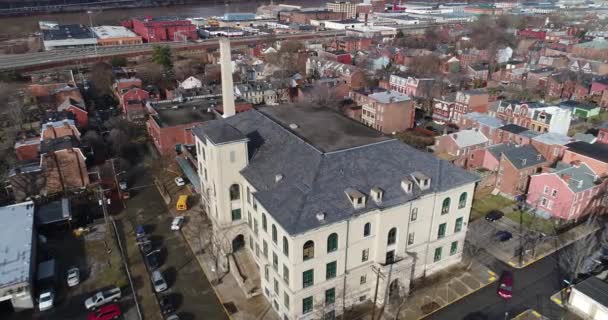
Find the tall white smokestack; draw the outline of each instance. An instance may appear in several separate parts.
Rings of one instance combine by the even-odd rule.
[[[226,118],[235,115],[234,90],[232,74],[231,51],[230,42],[228,37],[219,37],[220,51],[221,77],[223,103],[223,117]]]

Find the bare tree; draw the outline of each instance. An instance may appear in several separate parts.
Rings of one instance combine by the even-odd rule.
[[[417,56],[412,58],[411,62],[408,66],[408,70],[414,74],[419,77],[428,77],[438,75],[440,72],[441,65],[441,61],[438,56],[434,55],[424,55],[422,56]]]
[[[112,67],[110,64],[103,62],[98,62],[91,67],[91,76],[90,78],[92,86],[98,95],[110,94],[112,89],[113,79]]]
[[[488,76],[488,80],[492,80],[492,74],[495,68],[496,61],[498,50],[505,46],[511,46],[515,44],[515,40],[514,36],[506,31],[506,29],[497,24],[497,21],[488,16],[480,16],[478,20],[473,24],[471,36],[473,42],[477,47],[479,49],[484,49],[488,51],[489,69]]]
[[[182,81],[191,76],[205,72],[204,71],[205,63],[201,60],[186,58],[186,59],[179,60],[174,63],[173,70],[176,80]]]

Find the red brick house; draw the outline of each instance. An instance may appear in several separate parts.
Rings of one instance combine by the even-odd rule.
[[[528,28],[520,30],[517,31],[517,35],[522,38],[531,38],[541,40],[545,40],[547,32],[545,30],[539,29],[535,29]]]
[[[50,195],[71,190],[82,189],[86,187],[89,183],[88,172],[86,166],[84,154],[78,146],[78,142],[73,136],[67,136],[62,138],[42,141],[40,148],[41,158],[41,166],[45,180],[45,186],[42,195]]]
[[[124,78],[122,79],[118,79],[114,84],[114,89],[117,95],[122,93],[132,88],[142,88],[143,86],[142,80],[138,78]]]
[[[562,134],[556,133],[552,133],[548,132],[532,138],[530,143],[536,148],[538,152],[542,154],[550,163],[554,163],[562,158],[565,150],[566,149],[565,145],[573,141],[572,138]]]
[[[342,37],[335,39],[332,43],[332,47],[337,50],[343,50],[347,52],[362,51],[369,50],[372,45],[373,39],[369,38],[352,36],[348,36]]]
[[[38,159],[39,156],[40,138],[39,136],[25,137],[18,138],[15,144],[14,148],[17,160],[22,161],[30,161]]]
[[[135,33],[142,37],[144,41],[149,43],[171,41],[183,41],[184,39],[193,40],[198,39],[197,27],[191,21],[184,19],[169,17],[141,17],[139,18],[134,18],[130,21],[123,23],[128,27],[132,28]]]
[[[549,98],[554,98],[571,99],[571,98],[575,91],[577,81],[576,80],[577,76],[574,72],[568,71],[557,73],[549,76],[546,89],[546,96]]]
[[[215,112],[208,112],[206,108],[196,103],[189,102],[177,106],[177,109],[173,103],[165,104],[148,105],[149,112],[150,116],[146,122],[146,128],[159,153],[166,155],[175,154],[176,150],[176,145],[194,145],[194,137],[191,131],[192,128],[206,121],[216,119]]]
[[[566,163],[571,163],[579,161],[587,165],[600,176],[606,176],[608,173],[608,145],[599,143],[592,144],[581,141],[577,141],[565,145],[566,149],[563,156],[562,161]]]
[[[470,130],[462,130],[458,132],[441,136],[437,138],[434,147],[435,154],[440,158],[452,161],[456,165],[465,168],[467,167],[467,161],[470,154],[477,150],[486,148],[489,144],[488,138],[475,128]]]
[[[460,129],[477,129],[487,137],[490,141],[491,145],[501,142],[497,134],[497,129],[504,126],[504,122],[501,120],[483,113],[473,112],[463,115],[460,119],[460,121],[456,123]]]
[[[494,135],[491,139],[497,143],[509,143],[519,145],[526,145],[531,143],[531,139],[539,135],[539,133],[518,125],[512,124],[508,124],[496,129]]]
[[[496,180],[496,189],[503,195],[510,198],[514,198],[517,196],[527,194],[530,175],[541,172],[543,167],[548,164],[547,160],[531,145],[524,145],[522,146],[513,146],[501,151],[501,157],[499,162]]]
[[[88,127],[88,112],[87,112],[83,102],[78,101],[71,98],[67,98],[57,109],[59,111],[66,111],[71,112],[74,116],[76,121],[76,125],[80,128],[84,128]]]
[[[396,91],[400,93],[406,94],[412,97],[424,98],[428,98],[432,96],[432,92],[435,79],[429,78],[419,78],[409,74],[405,73],[398,73],[394,74],[390,74],[389,83],[390,90]]]
[[[41,129],[41,140],[51,140],[61,138],[68,136],[72,136],[78,140],[80,140],[81,135],[75,124],[73,120],[62,120],[60,121],[50,122],[42,124]]]
[[[334,50],[332,51],[320,51],[318,52],[318,56],[322,58],[339,62],[345,64],[352,64],[352,55],[344,50]]]
[[[478,63],[472,64],[467,67],[467,74],[471,79],[478,80],[487,80],[489,71],[489,64],[484,62],[482,62]]]
[[[604,122],[598,129],[598,133],[596,143],[608,144],[608,122]]]
[[[79,88],[74,86],[65,86],[54,91],[53,96],[55,100],[55,105],[59,106],[60,105],[66,100],[70,98],[76,101],[82,102],[84,101]]]
[[[119,95],[119,104],[123,112],[130,121],[137,121],[142,119],[145,115],[146,110],[145,105],[150,96],[147,91],[139,88],[132,88],[125,91]]]

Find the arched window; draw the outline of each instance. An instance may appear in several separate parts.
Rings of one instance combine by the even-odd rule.
[[[364,237],[366,237],[370,235],[371,233],[371,222],[370,224],[369,222],[364,225]]]
[[[303,260],[305,261],[314,258],[314,242],[311,240],[310,240],[306,242],[303,247]]]
[[[468,193],[464,192],[460,195],[458,208],[461,209],[465,207],[466,206],[467,198],[467,194]]]
[[[444,199],[442,205],[441,214],[447,214],[449,212],[451,199],[449,197]]]
[[[327,253],[335,251],[338,249],[338,235],[335,233],[333,233],[329,235],[327,239]]]
[[[283,251],[284,255],[288,257],[289,255],[289,246],[287,238],[284,236],[282,240],[283,247]]]
[[[239,200],[240,198],[240,188],[238,184],[234,184],[230,186],[229,190],[230,196],[230,200]]]
[[[278,235],[276,226],[273,223],[272,228],[272,239],[275,244],[277,243]]]
[[[393,227],[393,228],[389,230],[387,240],[387,245],[391,245],[396,243],[397,229],[398,228]]]
[[[267,232],[267,219],[265,214],[262,214],[262,227],[265,232]]]

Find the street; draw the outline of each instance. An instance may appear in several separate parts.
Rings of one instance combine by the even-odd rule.
[[[514,274],[514,284],[513,299],[506,301],[496,294],[498,284],[488,286],[433,314],[425,319],[449,320],[464,319],[480,313],[485,315],[487,319],[509,319],[528,309],[534,309],[543,315],[551,319],[560,319],[565,314],[563,310],[550,301],[549,297],[561,289],[562,277],[558,269],[557,259],[561,250],[548,256],[524,269],[514,269],[504,263],[497,260],[486,252],[480,253],[477,258],[500,275],[504,270],[511,270]]]
[[[147,233],[151,235],[151,240],[154,248],[161,248],[161,264],[160,269],[168,284],[168,290],[156,296],[169,295],[173,300],[180,319],[227,319],[224,309],[205,275],[194,257],[193,253],[184,240],[180,231],[172,231],[170,227],[172,219],[161,196],[152,183],[151,175],[144,171],[134,176],[136,181],[132,181],[133,185],[133,197],[126,202],[127,207],[125,217],[125,223],[138,224],[144,225]],[[134,275],[147,280],[149,275]],[[145,304],[141,307],[146,308]]]

